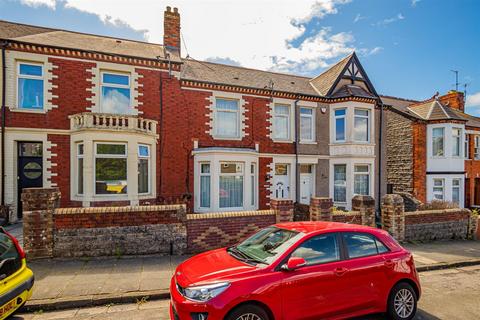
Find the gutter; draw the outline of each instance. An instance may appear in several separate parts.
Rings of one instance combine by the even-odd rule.
[[[9,43],[5,41],[1,44],[2,60],[2,86],[1,117],[1,152],[0,156],[1,166],[0,172],[1,178],[1,199],[0,204],[2,208],[5,206],[5,139],[6,117],[6,56],[6,49]],[[9,223],[9,214],[6,212],[5,223]]]

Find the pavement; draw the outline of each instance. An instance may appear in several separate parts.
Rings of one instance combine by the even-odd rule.
[[[480,313],[480,305],[478,301],[480,294],[480,265],[443,270],[427,271],[420,274],[422,286],[422,296],[419,303],[415,320],[437,320],[442,319],[457,320],[477,320]],[[45,312],[34,312],[21,314],[12,318],[11,320],[60,320],[67,319],[82,320],[86,319],[101,320],[133,319],[152,320],[169,320],[168,311],[169,300],[159,300],[155,301],[147,300],[136,303],[118,305],[114,304],[85,308],[76,308],[68,310]],[[385,320],[385,316],[381,314],[376,314],[356,319],[357,320]]]

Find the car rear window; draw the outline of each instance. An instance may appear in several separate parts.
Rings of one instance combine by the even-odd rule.
[[[355,258],[374,255],[384,253],[389,251],[387,247],[375,237],[372,235],[364,233],[344,233],[343,237],[347,252],[349,258]]]
[[[0,233],[0,281],[8,277],[20,269],[22,264],[21,258],[14,243],[10,237],[6,234]]]

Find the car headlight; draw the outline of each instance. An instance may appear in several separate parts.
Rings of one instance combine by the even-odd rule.
[[[191,300],[202,302],[205,302],[217,296],[223,292],[229,287],[230,283],[226,282],[222,282],[220,283],[216,283],[207,285],[195,286],[184,288],[183,293],[185,297]]]

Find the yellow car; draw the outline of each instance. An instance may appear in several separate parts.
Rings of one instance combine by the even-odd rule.
[[[32,294],[32,289],[34,282],[33,272],[27,266],[24,252],[17,240],[2,228],[0,228],[0,320],[6,319],[25,304]]]

